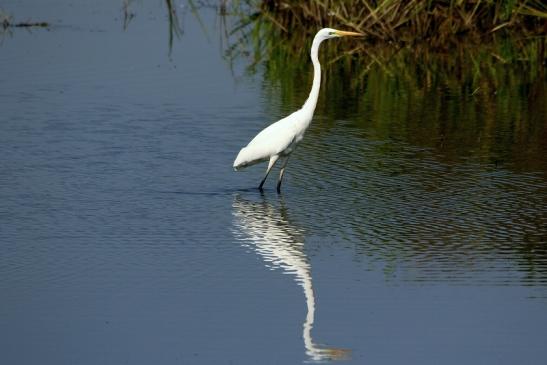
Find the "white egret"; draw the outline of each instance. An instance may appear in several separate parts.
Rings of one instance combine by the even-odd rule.
[[[280,158],[282,163],[277,184],[277,192],[280,192],[281,184],[287,163],[290,155],[294,150],[297,145],[303,138],[304,134],[311,122],[318,98],[321,80],[321,67],[318,58],[318,52],[321,42],[327,39],[345,36],[362,36],[363,34],[353,32],[341,31],[329,28],[323,28],[314,37],[311,49],[311,58],[314,70],[314,77],[311,91],[308,98],[301,109],[278,121],[270,125],[255,136],[247,146],[241,149],[234,162],[233,166],[236,171],[263,161],[269,160],[266,173],[259,186],[261,191],[271,169]]]

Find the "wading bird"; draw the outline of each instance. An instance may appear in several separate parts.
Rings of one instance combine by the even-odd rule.
[[[280,193],[281,184],[288,161],[290,155],[294,150],[297,145],[303,138],[304,134],[311,122],[318,98],[321,80],[321,67],[318,58],[318,52],[321,42],[327,39],[345,36],[363,36],[359,33],[343,31],[327,28],[323,28],[314,37],[311,49],[311,58],[314,70],[314,77],[311,91],[308,98],[301,109],[278,121],[270,125],[255,136],[247,146],[241,149],[234,162],[233,166],[236,171],[263,161],[269,160],[266,173],[259,186],[260,191],[261,190],[272,168],[280,158],[282,162],[279,177],[277,183],[277,192]]]

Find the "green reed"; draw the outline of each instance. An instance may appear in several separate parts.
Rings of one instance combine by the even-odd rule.
[[[480,37],[488,36],[498,32],[513,31],[527,36],[547,33],[547,3],[541,0],[507,0],[503,1],[477,0],[468,1],[456,0],[433,1],[429,0],[385,0],[381,1],[361,0],[316,0],[306,1],[284,0],[270,0],[256,1],[248,0],[265,16],[271,19],[273,23],[286,33],[297,31],[311,33],[318,27],[331,26],[341,26],[367,34],[372,39],[379,41],[387,41],[399,43],[413,43],[426,41],[441,47],[455,37],[467,36]]]

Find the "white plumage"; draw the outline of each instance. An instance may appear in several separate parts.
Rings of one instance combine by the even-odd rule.
[[[296,145],[303,137],[306,128],[302,128],[300,121],[307,119],[311,120],[311,116],[306,118],[302,115],[304,111],[301,109],[288,116],[272,124],[263,130],[245,147],[241,149],[234,163],[234,168],[237,170],[270,159],[273,155],[285,156],[289,155],[293,150]]]
[[[312,120],[318,97],[321,80],[321,70],[318,55],[319,46],[322,41],[331,38],[345,36],[360,36],[360,33],[339,31],[334,29],[324,28],[319,31],[314,38],[311,49],[311,57],[314,68],[314,76],[312,88],[309,96],[302,108],[286,117],[270,125],[255,136],[247,146],[241,149],[234,162],[233,166],[236,171],[241,169],[264,161],[269,160],[268,168],[264,177],[259,186],[261,190],[266,179],[270,171],[278,159],[282,159],[282,164],[279,177],[277,184],[277,192],[279,193],[284,173],[289,157],[303,137]]]

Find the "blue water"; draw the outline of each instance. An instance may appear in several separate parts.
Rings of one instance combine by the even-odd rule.
[[[176,4],[184,32],[169,51],[167,12],[164,2],[130,3],[134,16],[124,31],[122,2],[103,1],[81,4],[61,0],[49,3],[9,1],[1,6],[19,20],[51,21],[50,29],[10,29],[0,38],[0,364],[244,364],[316,362],[450,364],[542,364],[547,355],[547,182],[545,170],[500,168],[479,160],[447,161],[435,151],[376,133],[375,124],[364,116],[348,114],[330,126],[321,114],[290,162],[282,195],[276,194],[273,177],[262,195],[256,188],[266,166],[235,174],[230,167],[237,152],[259,130],[280,116],[270,114],[283,103],[270,97],[275,87],[260,77],[235,75],[223,55],[221,19],[213,9],[201,9],[199,21],[182,2]],[[350,121],[359,118],[364,122],[358,129]]]

